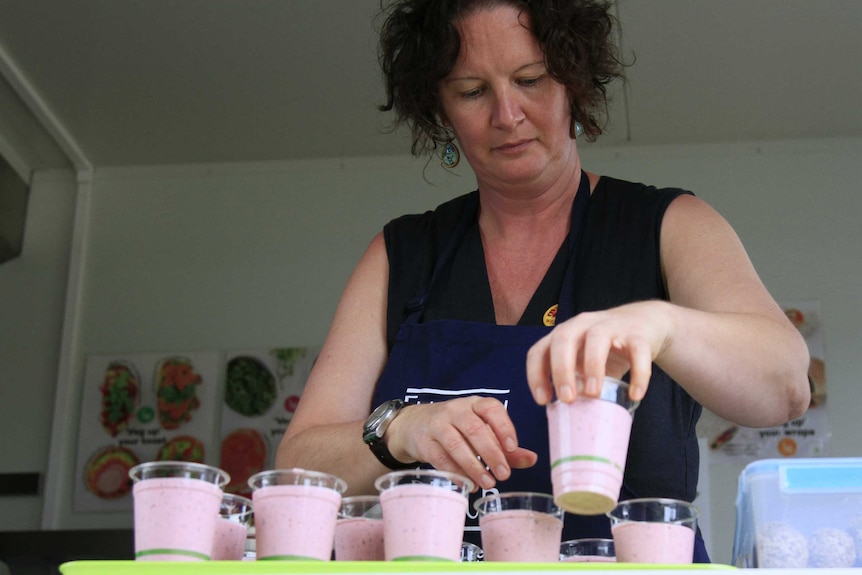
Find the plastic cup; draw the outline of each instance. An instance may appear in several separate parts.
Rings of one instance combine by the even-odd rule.
[[[575,401],[568,403],[556,401],[547,406],[552,487],[556,504],[570,513],[582,515],[599,515],[610,511],[617,503],[621,489],[634,411],[639,403],[628,398],[628,384],[606,376],[599,398],[588,398],[579,393]],[[580,378],[577,385],[582,389]]]
[[[381,561],[385,560],[384,545],[384,527],[381,508],[378,496],[353,496],[342,499],[335,528],[335,559],[341,561]]]
[[[257,560],[314,560],[329,561],[332,555],[335,526],[342,496],[347,487],[346,482],[338,477],[325,473],[295,468],[271,470],[258,473],[249,478],[255,515],[255,543]]]
[[[563,542],[560,547],[560,561],[575,562],[615,562],[616,560],[614,543],[613,539],[601,538],[586,538],[584,539],[576,539]]]
[[[613,510],[607,513],[611,521],[611,528],[618,562],[637,563],[688,564],[693,563],[693,558],[698,509],[688,502],[673,499],[655,498],[644,498],[620,502]]]
[[[243,558],[244,561],[251,561],[256,560],[256,529],[254,525],[250,525],[247,530],[247,533],[244,545]]]
[[[384,522],[384,544],[386,560],[434,561],[438,559],[459,562],[468,502],[467,498],[474,485],[472,481],[460,475],[441,471],[416,469],[412,470],[390,472],[376,479],[375,486],[379,489]]]
[[[212,551],[220,505],[223,495],[222,487],[229,481],[229,475],[220,469],[202,464],[176,461],[140,463],[129,470],[129,475],[133,482],[135,559],[157,561],[209,561]]]
[[[555,504],[551,495],[531,492],[511,492],[488,495],[477,500],[473,504],[479,515],[479,522],[485,561],[531,562],[555,562],[559,560],[561,535],[563,526],[563,510]]]
[[[213,549],[211,556],[211,560],[242,560],[244,556],[244,549],[247,537],[247,531],[253,517],[253,508],[252,501],[245,497],[227,492],[223,497],[220,508],[219,517],[217,521]]]
[[[484,553],[480,546],[463,540],[461,548],[460,562],[479,562],[484,560]]]

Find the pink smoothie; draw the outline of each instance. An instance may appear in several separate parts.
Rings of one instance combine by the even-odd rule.
[[[202,480],[177,477],[163,478],[149,478],[135,483],[133,487],[135,556],[137,560],[170,561],[190,561],[210,559],[223,492],[217,485]]]
[[[338,519],[335,529],[335,559],[342,561],[385,561],[384,544],[384,522],[380,519],[355,517]]]
[[[243,557],[245,544],[247,533],[247,527],[243,524],[220,516],[216,522],[216,527],[214,543],[211,558],[213,560],[241,560]]]
[[[562,520],[552,515],[527,509],[510,509],[512,510],[497,511],[482,515],[479,521],[485,561],[536,562],[555,562],[559,560],[560,543],[563,524]]]
[[[693,557],[695,534],[693,529],[688,526],[668,523],[654,522],[631,521],[617,524],[612,527],[612,531],[617,558],[619,562],[636,563],[685,564],[692,563]]]
[[[575,555],[562,558],[561,557],[561,561],[570,562],[615,562],[617,561],[615,557],[611,557],[595,555]]]
[[[548,405],[549,441],[553,491],[556,504],[569,512],[584,515],[597,515],[613,509],[618,499],[622,482],[633,416],[627,409],[613,402],[599,399],[580,398],[569,405],[558,401]]]
[[[384,543],[386,560],[444,560],[459,561],[468,501],[463,494],[437,486],[417,484],[403,484],[384,490],[379,494],[384,520]]]
[[[273,485],[255,489],[252,494],[254,506],[257,560],[291,560],[314,559],[329,561],[333,547],[335,525],[342,495],[337,491],[326,487],[299,485]]]

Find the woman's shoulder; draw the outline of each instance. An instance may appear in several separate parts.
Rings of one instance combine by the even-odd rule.
[[[652,185],[615,178],[610,176],[602,175],[599,180],[593,193],[593,198],[600,199],[617,199],[640,200],[672,199],[681,195],[694,195],[691,191],[682,188],[672,187],[657,187]]]
[[[418,242],[423,239],[430,240],[441,233],[452,229],[455,224],[472,202],[477,201],[478,192],[474,191],[457,197],[442,203],[434,209],[422,213],[406,214],[389,221],[384,227],[384,235],[387,245],[405,242]]]

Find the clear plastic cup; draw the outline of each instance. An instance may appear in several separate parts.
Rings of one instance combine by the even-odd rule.
[[[295,468],[266,471],[254,475],[247,481],[252,490],[255,518],[255,543],[257,560],[330,560],[333,548],[335,526],[342,496],[347,487],[346,482],[336,476],[320,472]]]
[[[229,480],[229,475],[220,469],[203,464],[177,461],[139,463],[128,472],[133,482],[135,560],[170,561],[202,561],[210,559],[224,486]]]
[[[341,561],[385,561],[384,546],[384,527],[379,497],[374,495],[346,497],[342,499],[335,530],[335,559]]]
[[[457,474],[433,470],[416,469],[390,472],[378,478],[374,484],[379,489],[384,522],[384,543],[386,560],[418,560],[431,561],[440,560],[459,561],[468,502],[467,498],[474,485],[470,479]]]
[[[565,541],[560,545],[560,561],[575,562],[615,562],[616,560],[614,543],[613,539],[603,538],[584,538]]]
[[[684,501],[662,498],[643,498],[623,501],[607,514],[611,521],[611,529],[614,541],[616,555],[619,562],[636,563],[689,564],[693,562],[693,557],[698,511],[694,505]]]
[[[599,398],[588,398],[582,395],[583,382],[578,378],[579,393],[575,401],[568,403],[556,401],[548,405],[549,444],[553,493],[557,505],[570,513],[582,515],[599,515],[610,511],[617,503],[621,489],[634,411],[639,404],[628,397],[628,384],[606,376]]]
[[[486,561],[531,562],[558,562],[563,524],[563,510],[555,504],[551,495],[531,492],[511,492],[488,495],[477,500],[473,504],[478,513],[484,559]]]
[[[222,500],[218,519],[216,523],[216,531],[211,560],[242,560],[249,527],[253,517],[253,506],[252,501],[245,497],[235,494],[225,493]]]

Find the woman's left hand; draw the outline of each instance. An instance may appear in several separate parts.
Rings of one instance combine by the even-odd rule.
[[[598,396],[604,376],[619,378],[630,371],[630,397],[634,400],[642,399],[647,389],[652,369],[652,362],[668,346],[672,325],[667,302],[648,301],[629,304],[602,311],[582,313],[562,323],[531,347],[528,353],[526,367],[528,383],[535,400],[540,406],[549,403],[555,397],[565,402],[573,401],[579,392],[592,397]],[[577,379],[582,379],[583,387],[579,390]]]

